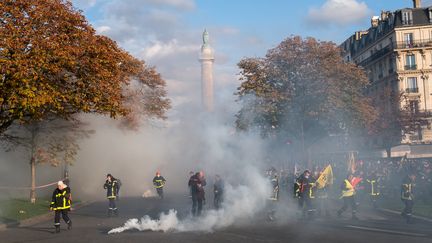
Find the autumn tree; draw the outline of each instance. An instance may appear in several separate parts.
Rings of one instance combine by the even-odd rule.
[[[238,95],[242,106],[237,115],[236,123],[238,128],[244,130],[254,129],[260,131],[265,137],[269,135],[291,140],[305,158],[305,151],[317,141],[332,134],[340,134],[351,136],[357,129],[369,126],[375,119],[376,114],[369,98],[363,96],[363,90],[368,84],[368,80],[363,70],[355,65],[343,61],[339,49],[334,43],[318,41],[312,38],[291,37],[280,43],[276,48],[269,50],[264,58],[246,58],[239,62],[241,84],[238,88]]]
[[[112,117],[125,116],[130,112],[126,104],[123,90],[134,80],[147,90],[142,98],[148,102],[145,106],[146,115],[161,118],[169,106],[169,102],[165,97],[165,80],[154,78],[155,70],[146,66],[144,62],[138,60],[123,50],[112,40],[107,37],[97,34],[81,13],[75,9],[68,0],[1,0],[0,5],[0,134],[17,121],[23,123],[41,120],[53,115],[63,119],[68,119],[76,113],[90,113],[107,114]]]
[[[376,142],[375,147],[384,148],[389,159],[392,156],[391,151],[392,147],[401,144],[401,140],[407,136],[416,134],[420,136],[422,127],[429,125],[426,114],[419,110],[419,100],[410,98],[407,93],[392,89],[390,86],[385,86],[377,92],[380,92],[372,97],[374,106],[377,110],[377,119],[372,124],[368,133],[370,135],[365,137],[368,139]]]
[[[31,183],[30,200],[34,204],[36,200],[36,166],[46,164],[56,167],[60,165],[70,165],[74,163],[78,152],[80,148],[79,144],[79,140],[87,138],[95,131],[86,128],[86,124],[77,119],[72,119],[66,120],[55,118],[52,118],[37,122],[35,121],[25,125],[19,124],[14,124],[5,132],[0,136],[0,140],[3,146],[6,151],[19,150],[27,158],[30,165],[31,174]]]

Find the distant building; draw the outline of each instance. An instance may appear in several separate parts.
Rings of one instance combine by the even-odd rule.
[[[425,120],[432,121],[432,115],[432,7],[421,8],[421,0],[413,0],[413,8],[400,9],[394,12],[381,12],[381,16],[374,16],[371,20],[371,27],[365,31],[358,31],[341,44],[345,61],[353,62],[365,68],[369,76],[371,84],[367,91],[370,96],[382,95],[386,87],[396,91],[404,92],[408,97],[408,101],[397,105],[404,106],[406,105],[417,112],[424,114]],[[400,144],[432,144],[432,131],[430,125],[423,125],[415,133],[403,135],[401,131]],[[377,146],[384,141],[372,141]],[[387,97],[379,97],[385,102]]]

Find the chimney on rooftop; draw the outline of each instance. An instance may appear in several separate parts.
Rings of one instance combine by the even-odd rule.
[[[413,0],[413,7],[416,8],[421,8],[421,0]]]

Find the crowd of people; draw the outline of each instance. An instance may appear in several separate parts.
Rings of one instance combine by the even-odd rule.
[[[273,182],[275,175],[279,178],[281,194],[297,200],[299,211],[302,219],[312,218],[320,215],[330,216],[329,203],[337,203],[337,198],[343,201],[342,207],[335,213],[339,218],[350,207],[353,219],[357,219],[357,208],[362,204],[368,204],[375,209],[382,207],[398,198],[403,202],[404,208],[401,213],[408,223],[412,223],[412,210],[415,202],[421,202],[432,205],[432,162],[428,160],[401,158],[403,159],[359,160],[351,162],[343,161],[322,162],[311,165],[311,170],[297,165],[290,170],[278,170],[272,168],[265,172]],[[324,186],[319,186],[317,182],[327,165],[332,168],[332,183]]]
[[[272,167],[264,172],[272,189],[269,199],[276,202],[283,198],[297,200],[299,215],[300,219],[312,219],[316,217],[331,217],[331,203],[338,199],[342,199],[341,207],[335,213],[340,218],[346,210],[351,209],[352,219],[357,219],[357,209],[360,203],[369,201],[370,205],[376,209],[386,202],[399,197],[404,205],[401,215],[405,218],[408,223],[412,223],[412,210],[416,201],[423,201],[432,205],[432,161],[426,160],[414,160],[404,158],[397,160],[359,160],[355,162],[348,163],[344,161],[321,162],[313,165],[311,170],[304,167],[302,171],[296,164],[292,170],[278,170]],[[69,229],[73,226],[68,214],[72,204],[71,191],[66,182],[59,181],[57,187],[53,193],[50,209],[55,211],[55,232],[60,232],[60,216],[62,216]],[[206,199],[204,188],[207,184],[203,171],[195,172],[190,171],[188,185],[192,202],[191,214],[196,217],[201,215]],[[108,202],[108,216],[118,216],[118,210],[116,205],[121,187],[121,181],[108,173],[103,187],[106,191]],[[221,176],[215,175],[213,186],[214,209],[220,209],[223,203],[225,187]],[[152,181],[158,196],[163,200],[164,196],[163,189],[167,180],[158,171]],[[275,210],[269,210],[268,218],[273,221],[275,217]]]

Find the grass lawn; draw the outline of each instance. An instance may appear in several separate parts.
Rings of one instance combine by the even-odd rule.
[[[30,203],[29,199],[9,199],[0,201],[0,223],[12,223],[43,214],[48,213],[49,211],[50,200],[46,199],[38,199],[34,205]]]

